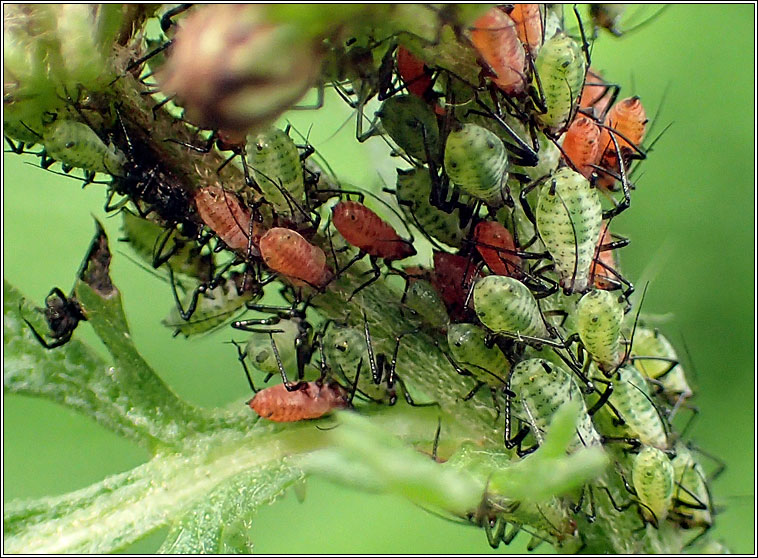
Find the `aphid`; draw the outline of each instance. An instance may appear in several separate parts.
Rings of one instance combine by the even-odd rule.
[[[604,4],[589,4],[590,15],[595,26],[604,28],[616,36],[620,36],[623,34],[618,27],[620,20],[627,8],[625,4],[612,4],[606,3]]]
[[[521,282],[511,277],[492,275],[479,280],[474,286],[473,295],[475,309],[478,318],[487,328],[496,333],[505,334],[519,338],[523,336],[538,338],[546,338],[548,333],[537,302],[528,288]]]
[[[518,36],[522,43],[527,49],[532,59],[536,58],[543,41],[543,17],[541,13],[539,4],[514,4],[512,9],[509,14],[516,25],[516,29]]]
[[[513,367],[509,380],[509,388],[516,396],[507,398],[506,421],[506,445],[509,449],[520,445],[530,430],[537,443],[534,447],[519,451],[520,456],[535,450],[542,443],[544,435],[558,409],[567,401],[577,401],[581,402],[577,415],[576,435],[567,447],[571,452],[586,447],[602,445],[601,437],[595,429],[585,406],[581,390],[572,375],[559,366],[542,359],[529,359],[520,362]],[[511,403],[520,418],[528,423],[518,433],[511,437]]]
[[[44,127],[41,142],[44,146],[46,154],[66,166],[80,168],[91,173],[100,172],[118,176],[123,175],[126,158],[124,154],[115,147],[106,145],[94,131],[86,124],[72,120],[57,119]]]
[[[576,306],[576,320],[578,332],[584,347],[603,371],[608,372],[621,363],[624,357],[624,352],[621,347],[621,326],[624,316],[624,308],[616,296],[607,291],[601,290],[593,290],[583,296]]]
[[[461,323],[450,325],[447,332],[447,341],[452,358],[457,365],[473,376],[477,383],[468,395],[464,399],[469,398],[484,385],[490,388],[495,405],[499,412],[496,395],[498,390],[502,390],[505,386],[511,368],[510,364],[500,349],[487,341],[487,332],[479,326],[472,324]]]
[[[423,169],[411,169],[407,170],[397,169],[396,197],[399,205],[411,222],[424,233],[450,246],[460,247],[464,236],[459,223],[459,217],[455,212],[448,213],[431,205],[429,201],[432,191],[432,182],[429,172]]]
[[[254,329],[250,328],[250,323],[246,320],[244,331],[254,331],[244,349],[239,355],[241,359],[246,359],[255,368],[267,374],[267,379],[281,372],[280,365],[284,370],[297,371],[297,378],[301,379],[300,375],[298,357],[298,340],[303,337],[303,327],[300,320],[294,319],[281,319],[279,320],[261,320],[266,322],[259,325],[264,327]],[[305,334],[306,339],[308,333],[307,328]],[[237,322],[237,328],[241,328]]]
[[[396,53],[397,71],[408,92],[423,99],[428,99],[432,91],[433,81],[433,71],[422,62],[414,56],[403,46],[399,46]]]
[[[255,411],[259,416],[274,422],[293,422],[311,419],[317,419],[334,410],[347,408],[351,405],[348,391],[338,383],[318,380],[310,382],[299,382],[294,390],[288,390],[285,384],[279,384],[259,391],[248,403],[251,409]]]
[[[493,207],[499,207],[505,204],[510,197],[506,184],[508,179],[508,157],[504,144],[497,135],[483,127],[473,124],[465,124],[449,133],[445,146],[444,162],[445,172],[453,183],[463,192]]]
[[[423,279],[409,279],[402,301],[404,305],[418,314],[424,322],[436,330],[444,330],[447,326],[449,319],[446,308],[439,294],[429,282]]]
[[[52,289],[45,299],[45,308],[38,310],[43,313],[50,330],[50,336],[54,342],[47,342],[26,318],[23,318],[40,344],[47,349],[53,349],[61,346],[68,342],[79,322],[87,319],[74,295],[68,297],[57,287]]]
[[[635,332],[631,352],[631,359],[638,370],[647,377],[654,380],[657,385],[659,382],[665,396],[674,404],[692,396],[693,392],[687,381],[684,369],[680,365],[676,352],[671,344],[658,330],[642,327],[638,327]]]
[[[494,221],[481,221],[475,226],[474,239],[478,251],[492,274],[519,277],[521,270],[521,258],[515,254],[516,249],[513,237],[508,229]]]
[[[432,284],[440,295],[447,309],[452,322],[467,321],[471,313],[466,306],[466,300],[472,284],[479,276],[478,270],[470,263],[469,259],[463,256],[434,250],[433,255],[434,271],[431,278]]]
[[[260,238],[259,246],[262,258],[269,268],[290,278],[302,281],[313,287],[321,289],[327,285],[335,275],[326,262],[326,256],[320,248],[311,244],[295,231],[285,228],[273,227]]]
[[[536,116],[539,123],[552,133],[559,133],[567,127],[573,117],[585,78],[585,59],[580,45],[570,37],[560,31],[544,43],[535,62],[535,71],[538,77],[538,92],[542,94],[540,100],[544,105],[544,111],[538,111]]]
[[[589,274],[603,219],[601,203],[597,192],[582,175],[568,168],[560,168],[542,187],[539,194],[536,212],[536,226],[542,240],[552,257],[562,286],[567,293],[584,292],[589,288]]]
[[[499,8],[493,7],[482,16],[476,20],[470,30],[471,40],[479,55],[493,75],[490,79],[503,91],[509,95],[518,95],[524,91],[526,83],[526,55],[513,19]]]
[[[293,217],[305,201],[305,191],[302,165],[300,155],[296,145],[286,132],[277,128],[270,128],[269,130],[248,136],[246,152],[246,162],[251,166],[253,177],[263,193],[266,201],[272,205],[277,213],[289,218]]]
[[[595,117],[602,119],[604,118],[608,109],[613,103],[619,89],[617,85],[606,84],[601,74],[592,68],[590,68],[587,73],[579,102],[580,109],[591,109]]]
[[[642,157],[639,147],[643,141],[648,120],[643,106],[639,98],[635,96],[618,101],[607,113],[599,140],[600,167],[614,173],[614,175],[602,171],[598,184],[607,188],[613,185],[616,179],[621,177],[621,164],[626,169],[632,159]],[[618,149],[622,155],[619,161],[616,145],[612,139],[611,133],[618,144]]]
[[[217,186],[206,186],[195,191],[193,199],[201,220],[231,249],[245,254],[249,252],[254,255],[258,255],[257,250],[258,240],[260,232],[255,225],[251,212],[245,208],[235,194]]]
[[[641,512],[645,520],[651,523],[656,527],[660,526],[667,516],[673,499],[675,473],[671,461],[663,451],[654,447],[646,446],[634,457],[632,468],[633,485],[640,505]]]
[[[713,524],[713,516],[714,512],[707,476],[693,454],[683,443],[677,443],[676,448],[676,455],[671,462],[674,470],[674,485],[671,515],[682,526],[686,528],[703,527],[707,529]]]
[[[431,107],[422,99],[414,95],[396,95],[384,101],[376,114],[380,119],[382,127],[395,143],[410,156],[421,161],[427,162],[436,160],[439,155],[439,131],[436,117]]]
[[[566,161],[586,178],[589,179],[595,171],[594,165],[598,162],[599,154],[599,139],[602,131],[591,118],[578,114],[564,136],[562,147],[563,156]]]

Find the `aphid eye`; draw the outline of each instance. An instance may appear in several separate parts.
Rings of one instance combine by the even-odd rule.
[[[257,363],[261,363],[265,362],[268,358],[268,352],[266,351],[262,351],[256,355],[255,359]]]
[[[491,150],[496,148],[495,144],[489,141],[487,141],[487,148]]]
[[[462,342],[460,341],[456,341],[455,344],[456,347],[460,347],[462,346]]]
[[[593,323],[597,323],[599,319],[599,317],[597,316],[593,316],[591,320]]]
[[[458,166],[456,162],[451,162],[450,165],[450,167],[454,168],[458,168],[456,167]]]
[[[346,352],[347,348],[348,347],[344,344],[340,344],[342,345],[336,345],[335,348],[340,351],[342,352]]]
[[[565,68],[569,66],[570,65],[570,61],[566,60],[568,61],[564,61],[561,65],[562,68]]]
[[[70,141],[65,144],[65,147],[69,149],[74,147],[77,144],[73,141]]]

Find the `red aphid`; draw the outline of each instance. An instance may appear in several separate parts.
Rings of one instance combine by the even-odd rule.
[[[478,251],[492,273],[498,275],[517,277],[521,274],[521,258],[511,252],[516,250],[513,237],[509,230],[501,224],[493,221],[482,221],[477,224],[474,233],[474,238]]]
[[[579,104],[580,108],[589,109],[593,109],[595,117],[599,118],[603,118],[610,104],[612,95],[611,88],[604,80],[600,73],[590,68],[587,73],[581,95]]]
[[[457,322],[466,320],[471,313],[467,311],[465,304],[471,286],[475,280],[479,278],[479,274],[474,264],[466,257],[449,253],[436,251],[433,253],[434,271],[431,280],[432,284],[446,305],[451,321]]]
[[[420,60],[411,54],[408,50],[399,45],[397,52],[397,71],[406,87],[410,93],[422,98],[427,97],[432,85],[432,71]]]
[[[643,106],[639,98],[635,96],[621,100],[613,106],[606,116],[604,123],[606,127],[601,130],[599,141],[600,166],[620,175],[619,161],[615,145],[611,137],[611,132],[607,129],[611,127],[620,150],[625,171],[634,155],[638,154],[637,149],[641,144],[644,137],[648,120]],[[612,186],[615,181],[613,177],[604,173],[600,173],[599,185],[606,188]],[[621,136],[622,135],[629,140],[631,144]]]
[[[601,246],[612,243],[612,237],[608,229],[608,223],[605,223],[596,248],[595,257],[590,269],[590,279],[596,288],[606,290],[611,290],[617,285],[609,280],[615,278],[614,274],[610,270],[615,268],[615,260],[612,250],[601,250]]]
[[[515,23],[506,13],[497,7],[493,7],[475,21],[471,31],[471,41],[481,57],[494,74],[492,81],[502,90],[510,95],[520,94],[525,90],[526,80],[525,70],[526,66],[526,56],[524,48],[519,38]]]
[[[361,203],[352,201],[341,201],[333,208],[332,221],[336,228],[348,243],[371,256],[377,257],[389,261],[399,260],[415,255],[416,251],[411,242],[400,237],[390,225],[381,219],[378,215]]]
[[[194,202],[201,220],[231,249],[239,251],[246,251],[249,244],[249,235],[253,232],[252,247],[257,256],[257,241],[255,224],[251,223],[252,217],[250,210],[243,206],[234,193],[225,191],[219,186],[207,186],[197,190],[194,194]]]
[[[565,135],[562,146],[563,154],[579,172],[589,179],[596,169],[591,165],[598,164],[599,152],[599,143],[601,128],[591,119],[578,113]]]
[[[269,268],[288,277],[302,281],[313,287],[322,288],[333,278],[333,272],[326,263],[326,256],[320,248],[311,244],[297,232],[287,228],[273,227],[260,239],[259,248],[264,261]]]
[[[259,391],[247,404],[260,416],[273,422],[293,422],[310,419],[317,419],[334,410],[350,407],[350,399],[347,390],[335,382],[325,383],[317,381],[301,382],[295,390],[289,392],[283,383]]]
[[[527,48],[533,60],[536,57],[539,49],[543,41],[543,23],[541,14],[539,4],[514,4],[512,10],[509,15],[516,25],[517,34],[522,43]]]

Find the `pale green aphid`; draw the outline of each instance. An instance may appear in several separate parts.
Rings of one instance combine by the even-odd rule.
[[[456,364],[471,373],[477,380],[484,383],[493,388],[498,388],[504,385],[510,370],[510,364],[498,347],[494,346],[488,346],[485,340],[487,332],[477,325],[464,323],[458,323],[449,325],[447,333],[448,346],[452,357]]]
[[[647,377],[656,380],[661,383],[665,395],[674,402],[691,397],[693,392],[687,381],[684,369],[678,362],[678,357],[671,343],[658,331],[639,326],[635,331],[631,353],[635,357],[643,357],[634,359],[634,366]]]
[[[667,516],[672,503],[675,473],[671,462],[664,452],[654,447],[646,446],[641,449],[634,459],[632,469],[632,476],[633,484],[644,518],[656,526],[660,526]]]
[[[431,205],[429,201],[432,190],[431,177],[427,169],[413,169],[407,170],[397,169],[396,197],[402,210],[411,222],[421,228],[425,233],[450,246],[457,247],[461,246],[464,235],[460,227],[459,217],[455,211],[448,213]]]
[[[254,332],[246,345],[244,353],[249,363],[255,368],[267,374],[279,375],[280,371],[272,345],[272,339],[276,345],[276,349],[283,368],[288,374],[296,375],[298,366],[297,357],[296,341],[300,331],[298,323],[293,320],[281,320],[277,323],[269,326],[261,326],[261,330],[269,330],[273,333],[261,331]]]
[[[479,280],[474,287],[473,295],[475,310],[480,321],[493,332],[510,334],[514,336],[522,335],[532,337],[547,338],[547,330],[542,318],[538,304],[531,292],[523,283],[511,277],[491,275]]]
[[[446,327],[449,321],[449,317],[444,303],[435,289],[428,281],[421,279],[411,280],[406,291],[404,301],[405,306],[416,312],[420,316],[422,320],[435,329],[442,329]]]
[[[674,469],[674,479],[675,483],[673,496],[672,513],[680,523],[688,527],[707,527],[712,525],[712,503],[706,475],[701,466],[695,458],[692,452],[682,443],[678,443],[676,447],[676,455],[671,462]]]
[[[126,161],[124,154],[115,147],[106,145],[94,131],[86,124],[71,120],[57,119],[44,127],[41,143],[43,144],[47,155],[67,166],[83,169],[88,172],[100,172],[118,176],[124,174],[124,165]]]
[[[503,206],[506,200],[504,190],[508,177],[508,156],[503,142],[497,135],[483,127],[473,124],[465,124],[449,133],[445,147],[444,163],[445,171],[450,179],[461,191],[494,207]]]
[[[161,322],[164,326],[175,330],[175,335],[182,334],[187,337],[194,335],[208,332],[225,323],[250,300],[256,295],[251,289],[239,294],[237,290],[237,283],[233,278],[229,278],[215,288],[199,295],[197,306],[195,310],[187,320],[183,319],[175,305],[168,316]],[[189,293],[183,305],[186,309],[190,304],[193,293]]]
[[[380,110],[376,113],[384,130],[400,148],[413,158],[427,162],[430,156],[433,160],[438,156],[439,148],[439,133],[436,117],[431,107],[420,98],[414,95],[394,95],[383,102]]]
[[[536,222],[538,233],[554,261],[556,270],[560,278],[562,287],[568,292],[585,292],[589,286],[589,272],[597,244],[602,224],[602,208],[598,193],[582,175],[564,166],[554,173],[540,189],[536,212]]]
[[[576,436],[569,445],[569,451],[574,451],[586,447],[602,445],[602,440],[592,423],[585,406],[581,390],[570,373],[561,367],[542,359],[528,359],[518,363],[512,370],[509,387],[515,394],[512,409],[520,419],[528,421],[532,434],[540,445],[545,432],[559,408],[568,401],[577,401],[581,402],[577,418]]]
[[[612,378],[613,390],[609,400],[624,422],[624,425],[613,425],[613,415],[608,406],[604,406],[594,416],[599,429],[604,435],[629,437],[635,439],[644,444],[664,450],[668,448],[668,439],[665,423],[652,400],[646,381],[636,368],[626,365],[619,368],[617,376]]]
[[[277,128],[272,128],[267,131],[248,136],[246,148],[246,160],[252,171],[253,177],[263,193],[266,200],[273,205],[277,213],[292,216],[299,212],[298,206],[302,207],[305,201],[305,194],[303,172],[299,153],[296,145],[286,132]]]
[[[541,94],[547,112],[537,115],[537,119],[545,127],[555,132],[564,129],[570,121],[575,107],[580,96],[585,77],[585,59],[580,45],[573,39],[563,33],[557,33],[543,44],[535,62],[535,71],[538,76],[541,87],[534,85]]]
[[[593,290],[583,296],[577,305],[576,310],[577,329],[584,347],[603,370],[611,370],[620,363],[624,355],[621,345],[621,327],[624,316],[623,305],[618,301],[618,297],[606,290]]]

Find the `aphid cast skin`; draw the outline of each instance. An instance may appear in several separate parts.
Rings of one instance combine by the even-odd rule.
[[[79,168],[89,172],[100,172],[118,176],[124,174],[125,155],[113,146],[106,145],[94,131],[86,124],[71,120],[57,119],[44,127],[42,141],[47,155],[67,166]]]
[[[516,249],[513,237],[509,230],[499,223],[492,221],[480,221],[475,228],[474,235],[477,250],[493,274],[518,277],[521,273],[521,258],[513,253]]]
[[[327,382],[314,381],[310,382],[302,382],[292,391],[287,390],[285,384],[279,384],[259,391],[248,403],[251,409],[255,411],[259,416],[274,422],[293,422],[319,418],[334,410],[346,408],[350,406],[348,392],[336,382]]]
[[[207,186],[197,190],[194,194],[194,202],[201,220],[231,249],[246,254],[249,246],[255,249],[252,254],[257,256],[257,238],[250,239],[250,235],[255,233],[251,213],[232,192],[228,192],[217,186]]]
[[[608,291],[600,290],[593,290],[582,297],[575,310],[577,314],[576,321],[579,335],[585,348],[603,371],[610,371],[623,360],[624,354],[621,345],[621,327],[624,316],[624,308],[616,296]]]
[[[436,117],[431,106],[419,97],[414,95],[394,95],[384,101],[380,109],[376,114],[380,119],[382,127],[392,140],[410,156],[421,161],[435,160],[438,156],[439,148],[439,131]]]
[[[537,229],[542,240],[553,259],[561,281],[561,286],[569,293],[586,291],[589,287],[589,272],[602,224],[602,208],[598,193],[581,174],[567,168],[561,168],[541,187],[536,210],[536,219]]]
[[[533,337],[546,338],[548,333],[542,318],[539,307],[530,290],[521,282],[511,277],[492,275],[478,281],[474,287],[473,296],[476,313],[479,319],[487,328],[496,333],[507,333],[513,335],[523,335]]]
[[[562,146],[564,159],[576,168],[585,178],[589,179],[596,170],[592,165],[597,164],[599,156],[599,142],[601,130],[594,121],[587,117],[578,114],[564,136],[564,140]]]
[[[391,261],[402,259],[415,255],[416,251],[411,242],[400,237],[392,227],[366,206],[358,202],[348,200],[340,202],[333,207],[332,220],[334,225],[347,242],[369,255]]]
[[[671,462],[664,452],[654,447],[645,446],[634,458],[632,472],[633,485],[640,505],[641,512],[645,520],[659,528],[666,518],[672,503],[674,487],[675,472]]]
[[[260,240],[259,246],[262,258],[269,268],[288,277],[300,280],[315,288],[323,288],[335,275],[326,263],[326,256],[320,248],[311,244],[297,232],[287,228],[273,227]]]
[[[493,7],[482,16],[476,20],[470,30],[471,40],[481,58],[494,75],[491,79],[501,90],[510,95],[516,95],[524,92],[526,81],[525,71],[526,59],[524,48],[520,40],[516,25],[511,17],[497,7]]]

